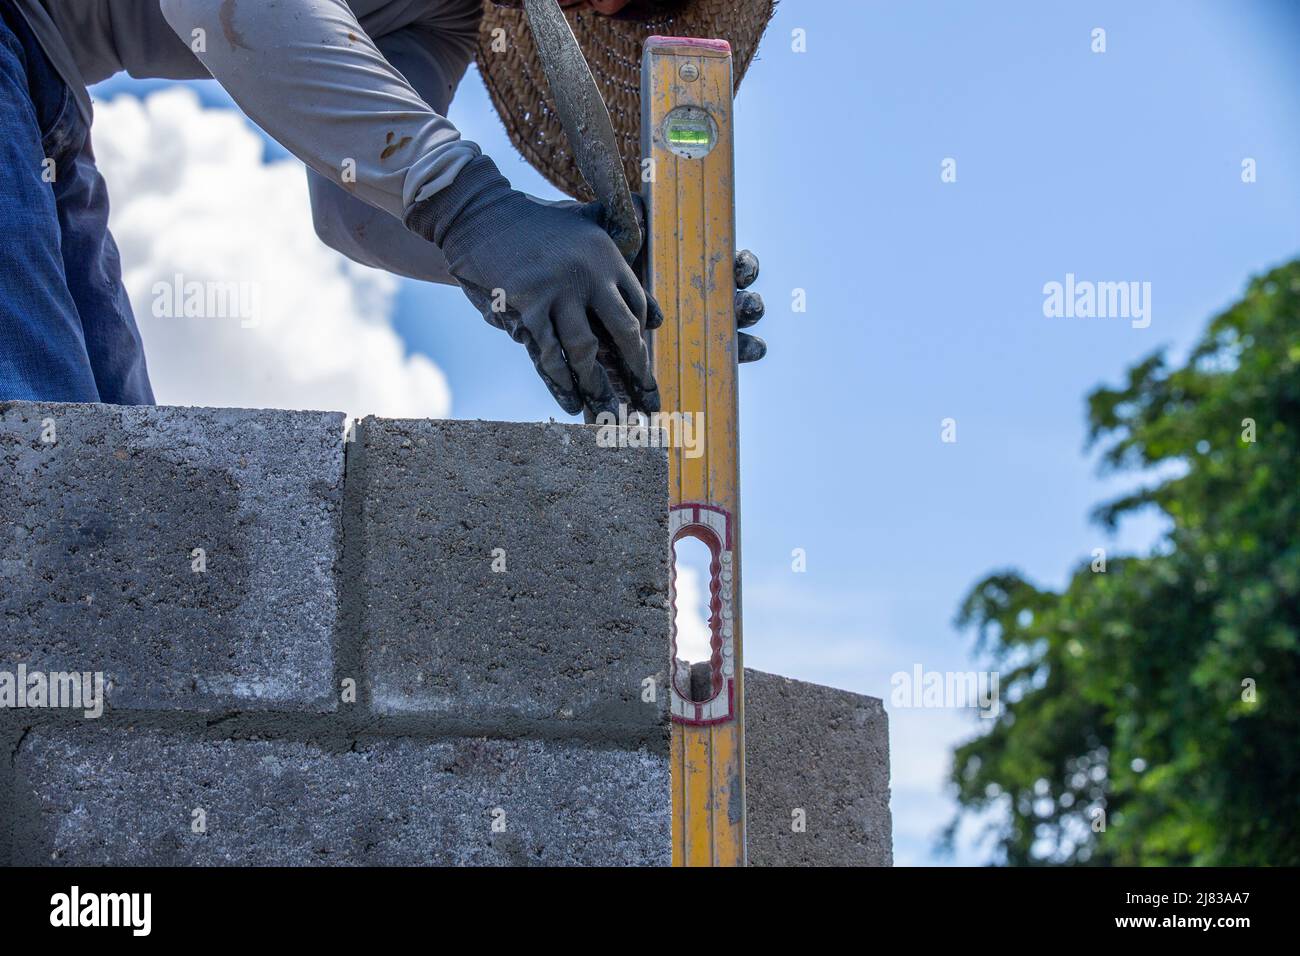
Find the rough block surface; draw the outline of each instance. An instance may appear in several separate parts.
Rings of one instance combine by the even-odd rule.
[[[333,643],[337,611],[335,573],[340,551],[343,462],[341,413],[0,402],[0,667],[105,673],[110,708],[319,710],[333,707]],[[203,549],[206,571],[195,573],[196,549]]]
[[[14,763],[12,862],[23,865],[667,865],[670,861],[668,759],[648,752],[535,740],[361,740],[335,750],[288,740],[201,740],[183,734],[84,727],[38,728],[23,741]],[[193,832],[201,809],[204,832]]]
[[[599,447],[595,426],[379,419],[360,421],[348,451],[348,588],[360,617],[363,671],[371,705],[380,713],[438,715],[490,726],[503,733],[522,732],[535,722],[566,722],[619,739],[638,733],[666,748],[669,556],[666,501],[667,463],[663,449]],[[646,679],[655,680],[655,702],[642,701]]]
[[[747,835],[749,863],[756,866],[892,866],[892,840],[889,801],[888,718],[879,699],[746,669],[745,678]],[[804,811],[805,832],[792,831],[793,811]]]

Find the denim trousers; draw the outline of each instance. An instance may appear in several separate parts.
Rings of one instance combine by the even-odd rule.
[[[11,0],[0,0],[0,399],[128,404],[154,403],[140,336],[122,280],[118,249],[108,229],[109,205],[106,186],[95,165],[89,128],[69,87],[57,72]]]

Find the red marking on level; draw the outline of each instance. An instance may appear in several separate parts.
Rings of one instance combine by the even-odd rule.
[[[646,40],[645,47],[649,49],[668,46],[683,46],[704,48],[727,54],[731,53],[730,43],[724,39],[710,39],[691,37],[672,37],[653,35]]]

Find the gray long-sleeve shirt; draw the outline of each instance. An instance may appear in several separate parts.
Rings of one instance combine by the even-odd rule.
[[[443,115],[474,53],[482,0],[88,0],[16,0],[49,57],[74,92],[86,118],[92,109],[86,87],[123,70],[138,78],[216,78],[249,117],[308,166],[314,221],[322,240],[355,260],[415,278],[452,283],[438,248],[405,229],[402,222],[409,207],[447,185],[478,150]]]

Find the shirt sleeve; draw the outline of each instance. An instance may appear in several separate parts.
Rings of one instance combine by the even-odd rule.
[[[244,0],[161,0],[161,9],[171,28],[189,44],[211,75],[219,81],[249,118],[325,180],[338,185],[344,192],[394,217],[398,229],[409,207],[447,186],[465,164],[481,153],[477,145],[461,138],[454,125],[424,100],[367,35],[344,0]],[[192,42],[197,29],[203,42]]]
[[[456,284],[438,247],[407,229],[403,222],[369,205],[310,168],[307,173],[313,218],[318,236],[330,247],[358,262],[411,278],[446,284]],[[474,55],[477,16],[456,30],[412,25],[376,39],[376,44],[388,62],[401,73],[426,103],[439,113],[445,115],[458,84]]]

